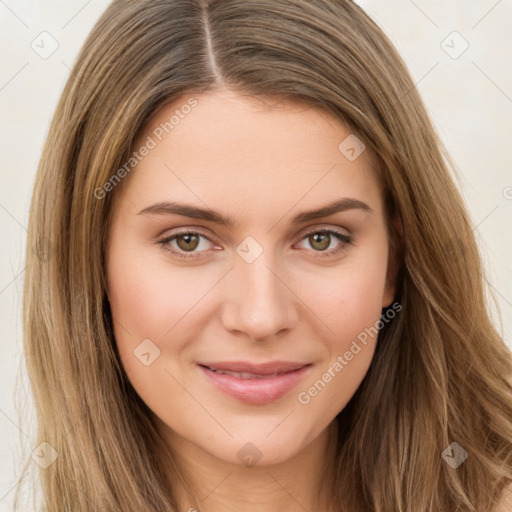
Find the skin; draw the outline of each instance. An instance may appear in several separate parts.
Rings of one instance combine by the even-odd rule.
[[[199,493],[202,511],[235,510],[263,511],[328,510],[327,504],[319,505],[322,491],[322,470],[334,455],[335,418],[355,393],[370,366],[377,340],[371,337],[356,355],[306,405],[298,400],[349,348],[360,333],[378,323],[382,308],[393,303],[394,291],[382,190],[376,177],[376,163],[368,149],[352,162],[337,147],[352,132],[328,113],[295,103],[251,98],[224,90],[194,96],[199,103],[137,166],[117,194],[107,253],[108,288],[119,354],[132,385],[151,410],[159,430]],[[311,364],[307,375],[290,393],[267,405],[247,404],[221,392],[198,370],[197,361],[299,361]],[[231,227],[178,215],[138,212],[162,201],[175,201],[215,210],[234,219]],[[296,225],[290,223],[298,213],[319,208],[341,198],[354,198],[367,204],[372,210],[352,209]],[[136,143],[137,148],[189,98],[185,97],[157,113]],[[143,365],[133,352],[147,338],[161,351],[150,365]],[[235,250],[250,235],[264,252],[249,264]],[[250,442],[262,456],[254,467],[247,467],[237,455]],[[332,236],[322,243],[308,236],[331,228],[353,238],[348,244]],[[159,246],[158,241],[178,232],[183,235],[193,227],[207,238],[178,239]],[[180,510],[189,510],[193,505],[174,481],[180,499]],[[179,258],[190,245],[197,259]],[[326,257],[324,248],[341,250]]]

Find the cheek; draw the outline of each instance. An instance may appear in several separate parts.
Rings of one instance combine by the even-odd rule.
[[[180,414],[190,406],[178,382],[172,378],[186,347],[187,333],[191,326],[188,320],[192,317],[191,310],[205,292],[206,284],[198,278],[191,279],[191,273],[170,270],[164,259],[137,248],[115,247],[110,254],[108,269],[108,284],[113,322],[115,341],[123,367],[133,387],[149,408],[156,413],[160,413],[168,408],[171,400],[173,412]]]
[[[348,336],[352,338],[356,337],[362,330],[374,324],[378,319],[382,310],[382,305],[385,283],[385,266],[381,266],[377,263],[372,267],[362,267],[355,270],[341,280],[341,286],[343,290],[340,294],[338,305],[338,318],[336,325],[338,331],[344,333],[344,337]]]
[[[368,257],[352,262],[348,261],[338,266],[318,271],[314,274],[305,272],[297,281],[300,285],[298,294],[310,308],[319,320],[328,328],[326,332],[330,334],[331,344],[342,349],[348,341],[353,339],[366,328],[376,323],[381,315],[385,287],[387,262],[386,258]]]
[[[352,397],[364,378],[372,361],[375,350],[385,285],[387,261],[384,257],[360,258],[356,263],[329,270],[323,278],[307,278],[302,281],[301,289],[315,313],[328,328],[329,336],[323,340],[330,354],[319,366],[313,377],[302,386],[297,395],[297,401],[306,413],[315,417],[332,418],[341,411]]]
[[[130,345],[131,350],[144,339],[149,338],[159,344],[168,338],[170,331],[184,319],[190,310],[207,291],[209,282],[203,279],[201,272],[182,272],[179,268],[172,271],[162,255],[134,249],[116,251],[112,252],[108,269],[108,283],[115,333],[119,345]]]

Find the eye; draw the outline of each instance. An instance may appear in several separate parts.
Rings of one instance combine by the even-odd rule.
[[[200,257],[202,252],[208,249],[203,247],[205,244],[201,242],[206,239],[207,243],[213,244],[205,234],[194,230],[189,230],[180,232],[164,238],[156,242],[164,249],[175,254],[179,257],[187,259]],[[199,248],[203,250],[195,251]]]
[[[307,241],[307,242],[316,254],[314,254],[314,257],[326,257],[340,252],[345,249],[347,245],[352,243],[352,237],[344,233],[331,229],[317,229],[306,234],[300,241]],[[334,242],[338,240],[338,245],[332,249],[332,242]]]

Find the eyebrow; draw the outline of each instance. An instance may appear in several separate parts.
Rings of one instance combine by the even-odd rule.
[[[218,212],[207,208],[201,208],[194,206],[176,202],[163,201],[144,208],[137,214],[156,214],[179,215],[187,217],[211,222],[228,227],[232,227],[235,223],[233,218],[229,216],[224,216]],[[355,198],[342,198],[318,209],[305,211],[295,216],[290,223],[293,225],[298,225],[313,220],[329,216],[333,214],[350,210],[359,209],[370,213],[374,213],[371,207],[367,204]]]

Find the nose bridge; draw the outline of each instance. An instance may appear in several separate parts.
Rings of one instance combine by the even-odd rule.
[[[280,267],[275,260],[273,253],[270,249],[264,250],[262,246],[251,240],[239,244],[229,287],[235,293],[229,293],[224,310],[224,324],[227,329],[244,332],[255,340],[262,340],[294,326],[298,318],[293,294],[284,283],[286,277],[280,275]]]

